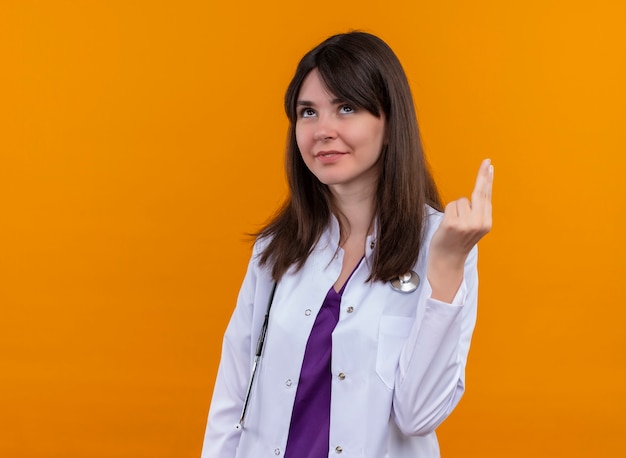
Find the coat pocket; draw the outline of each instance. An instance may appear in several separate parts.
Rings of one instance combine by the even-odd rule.
[[[401,351],[414,323],[414,318],[410,317],[394,316],[383,316],[380,321],[376,363],[376,371],[378,375],[388,388],[393,389]]]

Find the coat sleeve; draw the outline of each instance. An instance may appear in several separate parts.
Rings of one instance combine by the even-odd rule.
[[[395,423],[405,435],[425,435],[431,433],[452,411],[459,402],[465,387],[465,369],[471,337],[476,321],[478,279],[477,274],[477,247],[474,247],[468,256],[464,269],[464,279],[451,304],[441,302],[431,298],[431,289],[427,280],[419,300],[418,310],[424,310],[421,319],[417,319],[401,352],[396,375],[392,413]]]
[[[221,357],[209,412],[201,458],[234,458],[240,440],[241,430],[237,430],[235,426],[239,420],[250,375],[253,357],[251,344],[257,319],[255,315],[255,303],[260,293],[258,285],[259,281],[260,271],[255,261],[256,248],[249,263],[246,275],[239,293],[236,306],[226,330],[223,340]]]

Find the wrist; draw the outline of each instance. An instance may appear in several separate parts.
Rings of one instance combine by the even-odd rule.
[[[448,257],[430,256],[427,271],[427,275],[432,291],[431,298],[444,302],[451,303],[455,296],[463,280],[464,268],[464,260],[455,259],[454,257]]]

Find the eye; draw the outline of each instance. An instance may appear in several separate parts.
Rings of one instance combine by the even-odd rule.
[[[341,112],[339,113],[346,114],[353,113],[356,111],[352,106],[348,105],[342,105],[339,110]]]
[[[305,107],[300,110],[299,114],[301,118],[307,118],[312,117],[316,115],[316,113],[313,109],[309,107]]]

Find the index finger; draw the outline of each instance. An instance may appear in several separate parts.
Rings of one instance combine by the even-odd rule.
[[[478,172],[474,189],[472,193],[472,207],[485,205],[486,203],[491,204],[494,169],[490,159],[484,159],[481,164]]]

